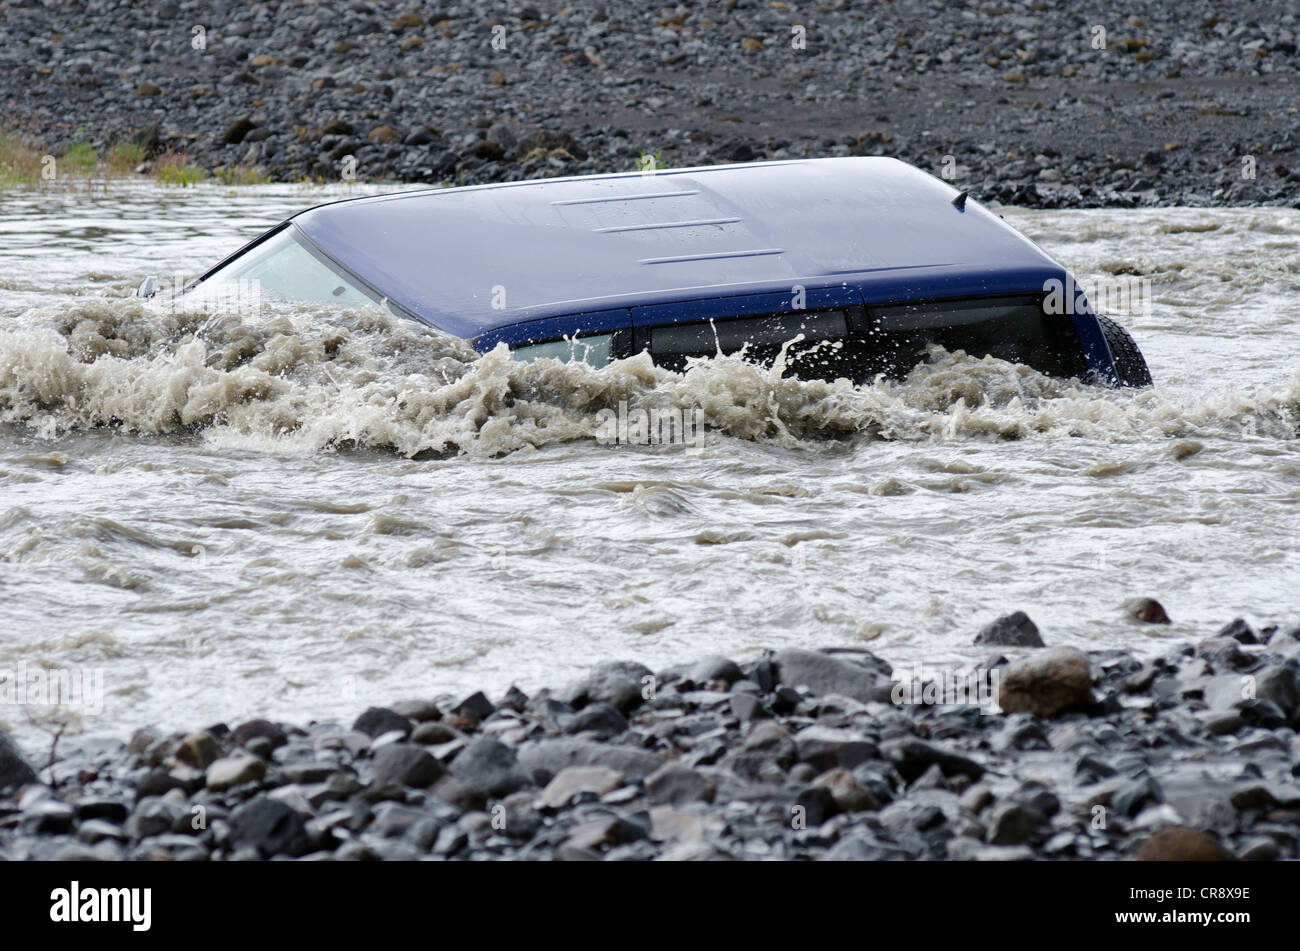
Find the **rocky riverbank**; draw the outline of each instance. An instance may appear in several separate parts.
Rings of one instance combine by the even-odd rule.
[[[1018,611],[987,626],[978,642],[1009,651],[965,672],[896,671],[865,649],[781,650],[743,665],[715,655],[656,673],[635,662],[605,663],[564,689],[409,701],[367,710],[352,723],[280,724],[258,720],[188,732],[139,731],[126,742],[64,740],[62,756],[39,771],[0,733],[0,859],[522,859],[607,860],[684,859],[1280,859],[1300,856],[1300,626],[1256,630],[1240,618],[1198,644],[1184,644],[1146,661],[1125,652],[1043,647],[1034,623]],[[1164,612],[1152,601],[1131,608],[1139,623],[1159,624]]]
[[[851,153],[893,155],[943,176],[978,198],[1039,207],[1298,203],[1300,175],[1298,13],[1290,0],[1227,4],[1212,0],[1128,3],[1122,15],[1111,5],[1084,1],[1063,9],[1034,0],[803,4],[746,0],[649,7],[629,4],[452,2],[311,3],[94,0],[74,3],[0,1],[0,98],[5,119],[30,146],[59,156],[77,142],[103,153],[127,141],[143,148],[147,162],[187,162],[237,182],[247,169],[276,180],[389,180],[462,184],[634,169],[651,160],[664,167]]]

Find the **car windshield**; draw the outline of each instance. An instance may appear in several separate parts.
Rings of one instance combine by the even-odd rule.
[[[295,302],[326,303],[350,307],[381,303],[381,298],[360,286],[335,265],[312,248],[291,224],[255,246],[190,290],[189,294],[205,299],[228,296],[233,292],[246,296]]]

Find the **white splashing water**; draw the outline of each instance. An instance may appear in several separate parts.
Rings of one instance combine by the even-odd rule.
[[[791,380],[731,358],[704,361],[677,375],[635,358],[607,368],[512,361],[504,349],[479,357],[461,342],[381,314],[267,306],[259,317],[175,312],[125,296],[145,273],[194,273],[290,212],[343,193],[284,187],[171,189],[117,187],[105,194],[36,193],[5,196],[0,218],[0,664],[104,670],[106,710],[78,726],[118,734],[147,722],[178,729],[262,715],[297,720],[352,716],[366,705],[417,696],[566,683],[598,659],[635,658],[654,666],[715,652],[746,659],[764,647],[866,644],[896,664],[981,660],[971,641],[982,623],[1018,607],[1036,619],[1048,643],[1158,651],[1244,615],[1257,624],[1299,622],[1300,442],[1300,213],[1285,209],[1004,212],[1085,280],[1127,275],[1152,281],[1152,313],[1124,320],[1145,352],[1158,385],[1149,391],[1115,391],[1046,378],[1020,366],[941,353],[905,380],[864,386]],[[598,444],[601,412],[621,405],[700,412],[708,429],[703,451]],[[1120,604],[1138,594],[1160,598],[1175,621],[1164,628],[1127,621]],[[37,736],[22,709],[0,706],[0,721]]]

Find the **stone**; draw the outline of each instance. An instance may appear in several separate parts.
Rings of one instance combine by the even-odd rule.
[[[444,776],[434,785],[432,792],[441,800],[461,812],[481,811],[487,808],[488,795],[482,788],[449,774]]]
[[[1041,717],[1050,717],[1070,708],[1088,704],[1092,702],[1091,669],[1087,656],[1075,648],[1060,647],[1046,650],[1011,664],[1003,673],[999,690],[999,704],[1005,714],[1024,712]]]
[[[701,772],[679,763],[666,763],[647,778],[645,782],[646,794],[650,802],[657,805],[681,806],[693,802],[713,802],[716,792],[716,784],[713,779]]]
[[[264,857],[268,858],[279,855],[299,856],[307,852],[308,838],[304,819],[291,807],[264,794],[260,794],[237,808],[230,815],[230,837],[233,845],[253,848]]]
[[[80,799],[75,805],[78,822],[84,822],[90,820],[106,820],[112,823],[120,824],[126,820],[129,811],[125,803],[117,799],[105,797],[101,798]]]
[[[862,811],[874,811],[880,809],[882,804],[868,787],[864,785],[846,768],[834,768],[820,775],[815,781],[815,785],[825,788],[830,794],[840,812],[851,813]]]
[[[1198,644],[1196,650],[1197,656],[1201,657],[1219,669],[1233,669],[1245,666],[1251,662],[1251,658],[1241,650],[1240,642],[1230,637],[1215,637],[1203,641]]]
[[[0,791],[14,788],[37,781],[37,774],[22,752],[5,731],[0,728]]]
[[[849,730],[814,725],[798,732],[793,738],[799,760],[810,764],[821,772],[838,766],[850,769],[865,761],[879,757],[879,750],[876,744]]]
[[[802,823],[795,828],[816,828],[841,811],[830,789],[822,785],[811,785],[803,788],[797,794],[791,816]]]
[[[686,676],[695,683],[704,684],[717,681],[730,685],[743,678],[743,672],[735,662],[725,656],[717,655],[709,655],[698,660],[691,665]]]
[[[466,719],[474,723],[480,723],[497,711],[495,706],[482,691],[478,691],[465,698],[450,711],[455,715]]]
[[[240,724],[232,733],[232,738],[237,745],[247,747],[256,739],[266,740],[272,750],[280,748],[288,743],[288,737],[284,730],[274,723],[265,719],[253,719]]]
[[[893,763],[900,775],[909,782],[917,779],[933,765],[937,765],[945,776],[965,775],[972,780],[979,780],[985,772],[984,767],[967,757],[915,738],[885,741],[881,748],[882,755]]]
[[[395,17],[390,28],[391,32],[398,33],[408,30],[424,26],[426,22],[424,17],[419,12],[406,12]]]
[[[578,739],[556,739],[526,744],[518,752],[518,763],[540,782],[548,782],[559,771],[569,766],[604,766],[617,770],[630,780],[642,779],[663,765],[662,757],[644,750]]]
[[[838,694],[860,702],[890,702],[893,685],[890,666],[869,652],[861,652],[857,661],[830,653],[800,649],[785,649],[775,653],[771,659],[778,682],[791,687],[806,687],[815,695]]]
[[[374,784],[378,786],[390,781],[416,788],[426,788],[438,780],[446,771],[443,765],[421,746],[411,743],[398,743],[383,746],[374,755]]]
[[[975,645],[1020,647],[1045,647],[1036,624],[1022,611],[1016,611],[1010,614],[999,617],[982,628],[974,640]]]
[[[421,722],[414,730],[410,738],[412,742],[422,745],[431,746],[438,746],[462,739],[462,734],[447,724],[440,721]]]
[[[704,838],[706,825],[700,816],[682,811],[666,805],[651,807],[650,814],[652,824],[651,831],[652,838],[662,841],[699,841]]]
[[[1135,857],[1139,861],[1231,861],[1235,857],[1219,843],[1205,834],[1183,826],[1171,826],[1156,831],[1141,844]]]
[[[1117,789],[1112,795],[1110,801],[1111,808],[1121,815],[1127,817],[1134,817],[1149,804],[1159,804],[1164,802],[1164,794],[1160,785],[1151,776],[1142,776]]]
[[[1270,701],[1276,705],[1284,716],[1293,720],[1300,711],[1300,672],[1293,667],[1277,665],[1269,667],[1255,675],[1255,695],[1257,699]]]
[[[124,841],[128,838],[121,825],[99,819],[91,819],[80,823],[77,829],[77,840],[92,845],[107,838],[116,841]]]
[[[423,724],[432,721],[438,721],[441,717],[441,712],[435,702],[424,700],[409,700],[394,703],[391,707],[393,711],[419,724]]]
[[[183,822],[189,814],[185,806],[166,797],[147,797],[140,800],[125,824],[125,832],[133,840],[169,833],[175,829],[178,823]]]
[[[481,789],[491,797],[499,798],[535,784],[530,775],[519,763],[514,750],[499,741],[489,737],[478,737],[455,757],[450,766],[450,772],[457,778]]]
[[[54,799],[42,799],[22,811],[21,829],[24,833],[40,835],[59,835],[70,832],[76,812],[72,806]]]
[[[222,140],[224,144],[241,144],[247,135],[255,128],[255,124],[247,117],[240,117],[229,124],[223,133]]]
[[[743,723],[749,722],[767,717],[768,713],[761,698],[753,693],[738,691],[733,691],[729,696],[729,704],[732,715]]]
[[[625,715],[643,703],[649,690],[657,681],[652,671],[643,665],[632,661],[616,661],[597,665],[585,679],[567,689],[559,698],[577,708],[593,703],[607,703]]]
[[[1214,638],[1231,638],[1239,643],[1252,645],[1261,643],[1261,638],[1245,618],[1238,617],[1226,625],[1217,632]]]
[[[590,793],[598,797],[610,792],[622,786],[624,781],[622,774],[615,770],[604,767],[568,767],[558,772],[543,791],[541,797],[542,804],[548,808],[557,809],[567,805],[579,794]]]
[[[1133,620],[1143,623],[1170,624],[1171,620],[1162,604],[1157,600],[1147,597],[1138,597],[1127,600],[1124,605],[1125,613]]]
[[[566,844],[574,848],[595,851],[608,846],[637,841],[647,837],[649,831],[639,824],[617,817],[608,817],[587,822],[574,828],[570,833]]]
[[[618,710],[609,703],[599,702],[586,706],[573,717],[565,727],[565,732],[569,734],[589,734],[598,739],[607,739],[624,733],[628,728],[628,721]]]
[[[794,740],[786,729],[775,721],[762,721],[755,724],[746,735],[741,747],[742,751],[764,754],[783,769],[788,769],[795,761],[797,754],[797,747]]]
[[[992,845],[1018,845],[1025,842],[1047,823],[1047,817],[1040,810],[1024,803],[1004,801],[993,806],[985,820],[987,828],[987,842]]]
[[[1244,844],[1237,857],[1243,861],[1274,861],[1281,857],[1280,849],[1276,842],[1266,837],[1257,837]]]
[[[209,766],[206,772],[206,785],[209,790],[222,791],[238,785],[263,779],[266,774],[266,762],[259,757],[245,753],[238,753],[231,756],[217,760]]]
[[[411,721],[406,717],[390,709],[381,707],[370,707],[358,716],[351,729],[365,734],[373,739],[390,732],[399,731],[403,738],[409,738],[413,729]]]
[[[173,754],[178,761],[201,770],[205,769],[221,757],[223,752],[221,746],[210,733],[202,732],[187,735],[177,745]]]

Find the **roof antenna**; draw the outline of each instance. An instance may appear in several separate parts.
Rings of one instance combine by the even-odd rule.
[[[964,210],[968,195],[968,191],[961,191],[952,201],[952,205],[960,210]]]

